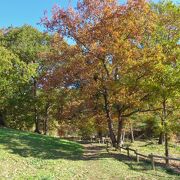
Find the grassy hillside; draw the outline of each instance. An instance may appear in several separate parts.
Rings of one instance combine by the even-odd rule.
[[[69,168],[70,173],[76,170],[78,170],[78,166],[74,168],[74,161],[80,158],[82,154],[82,146],[74,142],[71,142],[57,138],[50,137],[31,133],[24,132],[8,129],[0,129],[0,179],[8,179],[12,178],[19,179],[53,179],[53,177],[57,177],[62,172],[61,176],[66,178],[67,168]]]
[[[113,179],[123,180],[125,179],[145,179],[149,180],[164,179],[178,180],[179,176],[170,172],[158,166],[156,171],[152,171],[150,164],[142,162],[138,164],[135,162],[130,160],[124,156],[114,156],[107,154],[107,153],[103,145],[92,146],[92,145],[85,146],[85,152],[82,156],[83,146],[77,143],[46,136],[40,135],[8,129],[0,129],[0,180],[9,179],[15,179],[19,180],[24,179],[40,180],[44,179],[48,180],[57,179],[63,180],[80,179],[84,180]]]

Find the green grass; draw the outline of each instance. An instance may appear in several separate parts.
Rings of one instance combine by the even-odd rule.
[[[145,141],[136,141],[133,143],[125,143],[125,145],[129,145],[130,147],[134,149],[138,149],[139,151],[140,152],[146,155],[153,153],[154,154],[162,156],[165,156],[165,150],[164,145],[159,145],[157,142],[157,140],[147,140]],[[180,146],[178,145],[177,145],[170,143],[169,146],[169,153],[171,157],[180,157]]]
[[[122,180],[126,178],[129,179],[145,179],[149,180],[164,179],[178,180],[180,177],[176,174],[174,174],[159,166],[156,171],[152,171],[149,163],[142,162],[138,164],[134,161],[130,160],[126,156],[117,154],[109,155],[106,151],[103,145],[88,146],[90,152],[92,151],[96,152],[91,156],[87,156],[85,159],[82,155],[83,149],[82,145],[77,143],[46,136],[9,129],[0,129],[0,180],[8,179],[19,180],[23,179],[32,180],[54,180],[58,179],[62,180],[81,179],[83,180],[114,179]],[[98,146],[98,152],[96,149]]]
[[[0,129],[0,179],[54,179],[60,175],[65,178],[68,177],[67,168],[69,168],[69,173],[78,170],[78,166],[74,168],[75,164],[74,164],[76,160],[80,158],[83,150],[81,145],[77,143],[64,140],[57,138],[40,135],[9,129]]]

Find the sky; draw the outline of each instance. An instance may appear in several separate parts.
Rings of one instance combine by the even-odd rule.
[[[33,26],[37,28],[42,31],[44,30],[42,26],[38,25],[38,24],[43,16],[45,10],[49,11],[48,15],[55,4],[61,5],[59,6],[66,8],[69,4],[70,2],[74,7],[76,4],[77,0],[0,0],[0,28],[3,28],[11,26],[21,26],[25,24],[28,24]],[[126,0],[121,0],[119,1],[123,2]],[[177,2],[180,0],[173,0]],[[156,1],[158,0],[154,0]]]
[[[12,26],[21,26],[25,24],[28,24],[38,28],[38,29],[43,30],[43,27],[39,25],[37,25],[40,21],[44,14],[45,9],[46,10],[50,13],[51,10],[54,5],[57,4],[63,7],[67,7],[70,1],[70,0],[0,0],[0,28]],[[76,0],[71,0],[73,2],[70,2],[74,5],[76,4]]]

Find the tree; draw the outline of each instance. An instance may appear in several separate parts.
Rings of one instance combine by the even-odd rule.
[[[148,37],[150,39],[153,34],[156,27],[156,15],[151,10],[148,3],[144,1],[130,1],[125,5],[119,5],[116,0],[98,1],[93,0],[89,1],[79,1],[76,10],[70,8],[66,10],[56,7],[53,10],[52,20],[48,20],[46,16],[42,21],[49,30],[57,32],[61,38],[71,38],[75,42],[74,46],[68,47],[65,53],[60,53],[53,57],[58,60],[61,65],[52,74],[56,80],[58,76],[63,78],[61,80],[71,86],[78,85],[83,95],[87,102],[91,102],[95,95],[99,94],[100,98],[103,99],[103,107],[106,117],[110,137],[114,146],[118,146],[120,144],[124,118],[129,116],[138,111],[143,105],[143,100],[146,99],[147,93],[143,91],[141,80],[150,78],[156,64],[162,60],[161,49],[159,46],[153,45],[151,41],[147,41]],[[117,139],[115,135],[114,122],[118,121]],[[60,38],[59,44],[63,42]]]
[[[17,101],[16,106],[18,106],[19,111],[20,114],[24,112],[25,112],[24,115],[27,114],[27,117],[19,116],[16,118],[19,119],[19,120],[23,118],[23,120],[28,119],[34,119],[35,127],[35,132],[36,132],[40,133],[39,128],[39,122],[37,109],[37,105],[36,105],[38,100],[37,93],[37,89],[39,88],[38,79],[41,73],[43,72],[44,68],[42,61],[44,61],[40,58],[39,54],[48,49],[48,45],[50,41],[50,36],[43,33],[30,26],[26,25],[23,26],[18,28],[14,28],[12,27],[4,31],[3,35],[1,36],[0,41],[1,45],[8,49],[18,57],[21,63],[24,63],[28,68],[30,74],[31,69],[33,69],[33,72],[29,78],[28,82],[23,84],[19,84],[19,88],[17,92],[18,96],[14,97],[13,98],[15,104],[15,98]],[[22,103],[18,102],[22,100],[26,102],[26,105],[21,102]],[[33,111],[32,109],[31,107],[33,107]],[[29,112],[26,111],[29,110]]]
[[[180,26],[179,19],[180,15],[179,6],[174,4],[169,1],[163,1],[157,4],[152,4],[153,11],[157,14],[158,18],[158,24],[157,28],[155,32],[154,41],[155,44],[159,44],[161,46],[164,58],[164,60],[159,63],[156,67],[155,72],[153,75],[151,80],[147,83],[147,87],[154,98],[152,98],[154,102],[153,104],[162,108],[161,116],[161,128],[160,132],[159,143],[162,144],[165,140],[165,154],[167,157],[169,156],[168,143],[170,128],[175,122],[172,120],[177,111],[179,111],[179,104],[178,100],[180,97],[180,65],[178,61],[180,57],[179,50]],[[166,160],[167,165],[169,160]]]
[[[5,48],[6,47],[0,46],[0,62],[1,60],[0,67],[0,81],[1,85],[0,90],[1,97],[0,102],[1,107],[0,111],[1,121],[1,125],[4,125],[5,123],[3,119],[3,116],[6,116],[8,109],[7,110],[8,99],[12,98],[15,92],[16,93],[18,91],[18,87],[20,84],[24,84],[28,81],[31,76],[35,74],[34,67],[35,66],[29,66],[25,63],[19,60],[18,56],[17,56],[10,51]]]

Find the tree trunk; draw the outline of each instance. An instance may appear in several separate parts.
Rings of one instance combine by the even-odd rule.
[[[49,122],[48,123],[49,118],[48,115],[49,103],[47,103],[45,109],[45,115],[44,128],[44,135],[47,135],[49,130],[49,126],[48,128]]]
[[[123,124],[123,120],[122,115],[119,109],[118,116],[118,127],[117,140],[117,149],[119,146],[120,145],[122,144],[122,136]]]
[[[169,153],[168,142],[168,138],[167,125],[166,127],[167,122],[165,121],[167,121],[166,116],[167,118],[166,105],[166,101],[164,98],[163,105],[163,118],[165,133],[165,156],[168,157],[169,157]],[[166,165],[169,165],[169,161],[170,160],[166,159]]]
[[[99,129],[98,132],[98,137],[102,143],[102,129]]]
[[[40,130],[39,129],[39,121],[36,121],[35,124],[35,128],[34,132],[40,134],[41,134]]]
[[[4,118],[2,113],[0,111],[0,126],[5,126]]]
[[[37,101],[36,103],[37,97],[37,82],[35,78],[33,80],[33,97],[35,101],[34,106],[34,116],[35,128],[34,132],[37,133],[41,134],[39,126],[39,121],[37,109]]]
[[[161,146],[164,142],[164,133],[162,131],[159,136],[158,144],[161,144]]]
[[[165,133],[165,156],[168,157],[169,157],[169,153],[168,142],[168,133]],[[170,160],[166,159],[166,165],[169,165],[169,161]]]
[[[49,128],[48,127],[48,117],[45,117],[44,128],[44,135],[48,135]]]
[[[40,134],[41,134],[40,130],[40,126],[39,122],[40,124],[37,111],[37,109],[35,106],[34,111],[35,124],[35,128],[34,132]]]
[[[161,132],[160,132],[158,144],[164,144],[165,139],[165,135],[163,131]],[[165,111],[167,110],[163,110],[163,114],[162,118],[161,119],[161,124],[164,129],[165,122],[163,121],[165,121],[165,117],[164,116],[166,116],[166,112]],[[163,105],[163,109],[165,108],[165,105]],[[165,114],[164,115],[164,113],[165,113]]]
[[[134,135],[132,123],[130,123],[130,135],[131,143],[135,142],[134,141]]]
[[[125,140],[125,134],[126,134],[125,130],[122,130],[122,134],[121,138],[122,136],[121,140],[121,144],[123,144]]]
[[[109,105],[108,98],[107,90],[105,88],[105,92],[103,93],[104,101],[105,109],[106,113],[107,121],[109,132],[110,138],[112,142],[113,147],[116,147],[116,138],[114,132],[113,126],[113,122],[111,116],[110,109]]]

